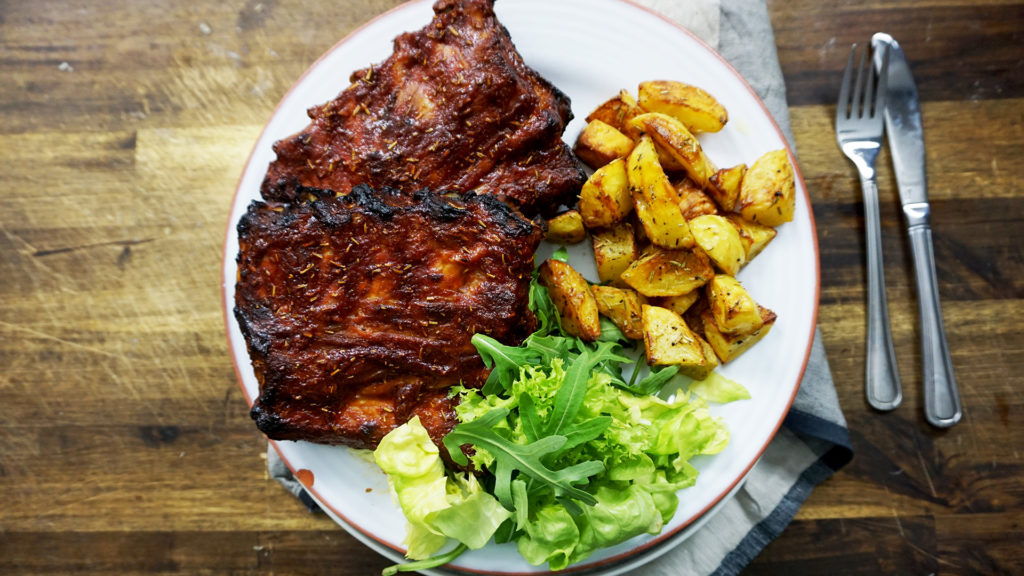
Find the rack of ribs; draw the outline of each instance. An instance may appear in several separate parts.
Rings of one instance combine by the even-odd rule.
[[[301,200],[299,192],[303,187],[328,189],[344,195],[358,184],[412,191],[418,189],[472,191],[496,195],[518,206],[528,216],[553,213],[561,204],[571,204],[586,176],[579,162],[560,138],[571,116],[569,98],[525,64],[493,10],[493,0],[440,0],[434,4],[434,20],[419,31],[402,34],[394,40],[394,53],[381,63],[352,73],[349,86],[333,100],[307,111],[312,121],[305,129],[274,144],[275,155],[260,189],[267,201],[287,202]]]
[[[536,320],[528,305],[529,282],[542,229],[529,218],[552,213],[563,204],[572,204],[586,176],[579,162],[560,138],[571,115],[568,97],[526,65],[493,11],[493,0],[438,0],[432,22],[419,31],[398,35],[390,58],[351,75],[351,84],[332,101],[309,109],[310,125],[278,143],[260,190],[264,201],[254,202],[238,224],[239,247],[235,311],[261,389],[250,414],[270,439],[298,440],[372,448],[392,429],[417,415],[437,444],[455,423],[451,386],[481,387],[489,374],[470,340],[476,332],[515,346],[535,329]]]
[[[391,189],[374,190],[361,184],[341,198],[328,191],[302,189],[316,201],[290,204],[253,202],[238,224],[240,247],[235,311],[261,389],[251,411],[259,429],[272,438],[373,448],[388,431],[417,415],[437,444],[456,423],[449,388],[460,383],[468,387],[481,387],[489,374],[471,342],[474,332],[517,344],[535,329],[536,319],[528,307],[529,279],[533,269],[533,255],[541,239],[541,228],[492,195],[440,194],[424,191],[410,195]]]

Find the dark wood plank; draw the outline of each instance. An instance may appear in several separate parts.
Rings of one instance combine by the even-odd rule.
[[[132,532],[8,532],[0,541],[0,574],[21,575],[43,575],[84,573],[102,575],[129,574],[187,575],[296,573],[352,576],[378,573],[391,563],[381,556],[366,556],[363,552],[364,546],[355,539],[333,530],[275,531],[166,531],[141,530]]]
[[[786,573],[795,574],[820,574],[871,575],[887,573],[900,574],[925,574],[936,573],[939,567],[935,552],[936,540],[934,521],[926,516],[887,517],[806,521],[796,521],[787,528],[786,537],[770,544],[744,573],[753,575]]]
[[[854,3],[831,0],[818,3],[769,0],[780,60],[787,83],[787,92],[791,105],[826,105],[833,104],[852,43],[867,43],[874,32],[887,32],[900,42],[909,59],[922,99],[926,101],[948,100],[969,102],[988,99],[1019,98],[1024,94],[1024,74],[1019,63],[1024,44],[1024,6],[1016,2],[921,2],[909,0],[881,3]]]

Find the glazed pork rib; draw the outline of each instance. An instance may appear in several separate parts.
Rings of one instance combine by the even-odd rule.
[[[341,198],[326,190],[298,189],[314,201],[288,204],[253,202],[238,224],[240,247],[235,312],[261,388],[251,412],[260,430],[272,439],[299,440],[373,448],[386,433],[417,414],[436,444],[456,423],[449,388],[461,382],[468,387],[481,387],[489,374],[470,341],[474,333],[483,333],[509,344],[518,344],[535,329],[536,319],[528,307],[529,278],[533,268],[533,256],[542,236],[538,226],[492,195],[408,193],[359,185]]]
[[[394,53],[380,64],[352,73],[350,86],[331,102],[309,109],[311,123],[299,133],[275,143],[276,160],[271,163],[260,191],[267,201],[288,202],[299,200],[302,187],[329,189],[344,195],[357,184],[395,188],[408,192],[422,189],[472,191],[496,195],[517,204],[525,215],[550,214],[562,204],[571,203],[586,177],[581,165],[560,137],[572,116],[568,98],[524,63],[509,35],[494,14],[492,0],[439,0],[433,7],[435,15],[431,23],[419,31],[402,34],[394,40]]]

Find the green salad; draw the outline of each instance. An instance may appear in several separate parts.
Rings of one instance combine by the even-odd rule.
[[[538,317],[540,328],[517,347],[507,346],[479,333],[472,340],[491,373],[482,390],[456,387],[458,424],[443,440],[453,462],[478,474],[446,469],[437,449],[416,417],[388,434],[373,454],[387,478],[408,523],[405,543],[411,563],[390,567],[385,575],[445,565],[467,549],[478,549],[490,541],[514,543],[527,562],[559,571],[595,552],[642,534],[658,534],[678,507],[677,490],[694,485],[698,473],[689,460],[696,455],[720,453],[730,438],[723,421],[710,415],[706,401],[725,402],[750,397],[744,387],[716,374],[685,391],[680,388],[666,399],[656,394],[678,375],[675,367],[646,370],[642,353],[637,361],[625,354],[630,343],[613,323],[602,319],[602,337],[591,344],[563,333],[557,312],[544,287],[532,279],[529,305]],[[628,379],[622,369],[634,367]],[[553,257],[567,258],[562,250]]]

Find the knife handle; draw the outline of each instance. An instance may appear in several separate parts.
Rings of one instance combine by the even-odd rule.
[[[936,427],[945,428],[955,425],[962,418],[962,409],[944,328],[938,291],[931,230],[928,221],[928,208],[926,204],[904,206],[909,226],[908,231],[912,250],[919,302],[921,329],[925,415],[929,423]]]
[[[869,404],[877,410],[887,411],[895,409],[902,402],[902,392],[890,326],[885,287],[881,240],[877,184],[873,176],[861,177],[863,193],[867,255],[868,302],[866,356],[866,394]]]

